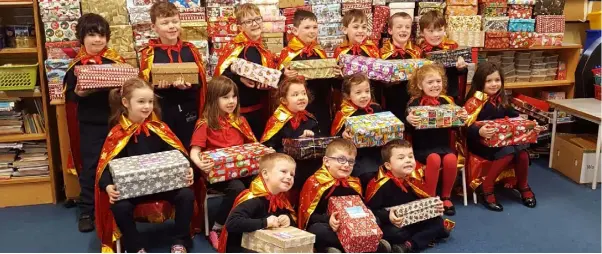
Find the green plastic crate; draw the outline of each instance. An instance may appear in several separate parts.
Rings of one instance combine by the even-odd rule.
[[[0,66],[0,91],[15,90],[33,90],[37,81],[37,77],[38,63],[30,65],[16,65]]]

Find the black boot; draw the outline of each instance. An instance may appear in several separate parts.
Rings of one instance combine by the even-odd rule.
[[[384,239],[380,239],[379,242],[378,247],[376,253],[390,253],[392,249],[392,248],[389,242]]]
[[[94,230],[94,221],[90,215],[86,214],[81,214],[78,221],[78,228],[80,232],[90,232]]]
[[[524,189],[516,189],[520,192],[521,198],[523,205],[528,206],[526,207],[532,208],[536,207],[536,203],[537,204],[535,196],[530,187],[528,187]],[[532,195],[532,197],[523,197],[525,193],[528,193],[529,191]]]
[[[488,193],[482,193],[483,203],[483,204],[487,209],[498,212],[502,212],[503,210],[503,206],[496,201],[495,198],[494,193],[492,192]],[[491,203],[486,199],[491,196],[493,196],[494,202]]]
[[[452,216],[456,214],[455,206],[452,204],[453,205],[448,207],[444,205],[444,214],[450,216]],[[442,196],[441,201],[450,200],[450,198],[443,198]],[[451,201],[450,202],[451,204]]]

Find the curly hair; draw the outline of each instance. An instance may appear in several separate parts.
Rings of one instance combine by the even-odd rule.
[[[422,91],[418,85],[422,83],[429,73],[436,73],[440,75],[442,79],[442,90],[441,94],[445,96],[447,89],[447,80],[445,70],[441,65],[437,64],[428,64],[430,65],[425,65],[416,70],[412,75],[411,79],[409,84],[408,91],[411,97],[418,97],[422,96]]]

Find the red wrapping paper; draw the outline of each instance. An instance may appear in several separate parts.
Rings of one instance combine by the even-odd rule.
[[[528,5],[509,5],[508,14],[509,18],[514,19],[529,19],[532,17],[532,13],[533,7]]]
[[[236,19],[230,19],[229,21],[209,22],[208,23],[208,28],[207,30],[209,37],[216,37],[235,36],[238,34],[237,25]]]
[[[330,197],[328,204],[328,209],[329,215],[338,211],[338,219],[340,223],[337,233],[339,239],[346,253],[359,253],[374,252],[377,250],[378,244],[383,234],[376,222],[376,218],[365,205],[359,195]]]
[[[491,32],[485,32],[485,48],[496,49],[505,49],[510,47],[510,41],[508,32],[502,31],[493,31]]]
[[[534,42],[534,33],[530,32],[509,32],[510,48],[529,48],[533,46]]]
[[[565,29],[565,16],[563,15],[540,15],[536,16],[536,32],[539,33],[564,33]]]
[[[213,161],[215,165],[211,170],[208,177],[208,181],[211,183],[221,182],[233,179],[235,179],[259,174],[259,158],[266,154],[272,153],[275,151],[259,143],[251,143],[247,144],[202,152],[201,154],[201,158]]]
[[[206,13],[203,7],[203,10],[199,12],[187,13],[181,13],[179,14],[180,18],[180,20],[184,22],[197,21],[206,21]]]
[[[388,6],[375,6],[374,9],[373,19],[373,23],[372,38],[376,38],[380,39],[381,33],[387,32],[385,30],[385,29],[387,21],[390,15],[390,10]]]
[[[64,42],[49,42],[45,43],[48,59],[72,59],[76,57],[80,49],[80,45],[79,41],[66,41]]]
[[[537,46],[561,46],[563,41],[564,35],[564,33],[536,33],[535,36],[534,41],[534,45]]]
[[[491,7],[507,7],[507,0],[479,0],[479,4],[481,5],[485,4],[484,5]]]
[[[533,143],[536,143],[538,134],[535,128],[537,125],[536,121],[527,120],[497,119],[492,121],[480,121],[476,122],[477,126],[483,126],[485,125],[495,127],[496,131],[492,138],[486,139],[481,137],[481,143],[489,147],[501,147],[515,145],[521,145]]]
[[[342,11],[343,15],[348,11],[354,9],[358,9],[362,10],[365,14],[367,14],[371,13],[372,9],[372,5],[368,3],[343,3],[342,6]]]
[[[63,84],[61,83],[56,83],[50,82],[48,85],[48,92],[52,103],[57,103],[61,101],[64,101]]]
[[[74,72],[77,77],[77,85],[81,90],[104,88],[112,88],[121,87],[124,82],[132,78],[137,78],[139,70],[127,64],[103,64],[101,65],[84,65],[76,66]]]

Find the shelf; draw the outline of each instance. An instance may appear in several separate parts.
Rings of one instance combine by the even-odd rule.
[[[51,177],[47,176],[28,176],[26,177],[15,177],[5,180],[0,180],[0,185],[17,184],[30,183],[45,182],[49,182]]]
[[[8,1],[0,0],[0,6],[31,6],[33,5],[33,1]]]
[[[40,133],[42,134],[16,134],[4,135],[0,135],[0,143],[18,142],[29,141],[38,141],[45,140],[46,138],[46,134],[44,133]]]
[[[37,53],[37,48],[2,48],[4,49],[0,49],[0,54],[33,54]],[[2,6],[2,2],[0,2],[0,6]]]
[[[28,90],[16,90],[14,91],[0,91],[0,99],[22,98],[30,98],[41,97],[41,93],[40,91]]]
[[[490,52],[511,51],[522,51],[543,50],[548,50],[569,49],[581,49],[583,45],[577,44],[566,44],[568,45],[556,46],[536,46],[529,48],[506,49],[494,49],[480,48],[479,51],[482,52]]]
[[[508,83],[504,84],[504,88],[507,89],[512,89],[529,88],[546,87],[565,86],[569,86],[573,84],[575,82],[568,80],[555,80],[553,81],[529,82],[524,82]]]

